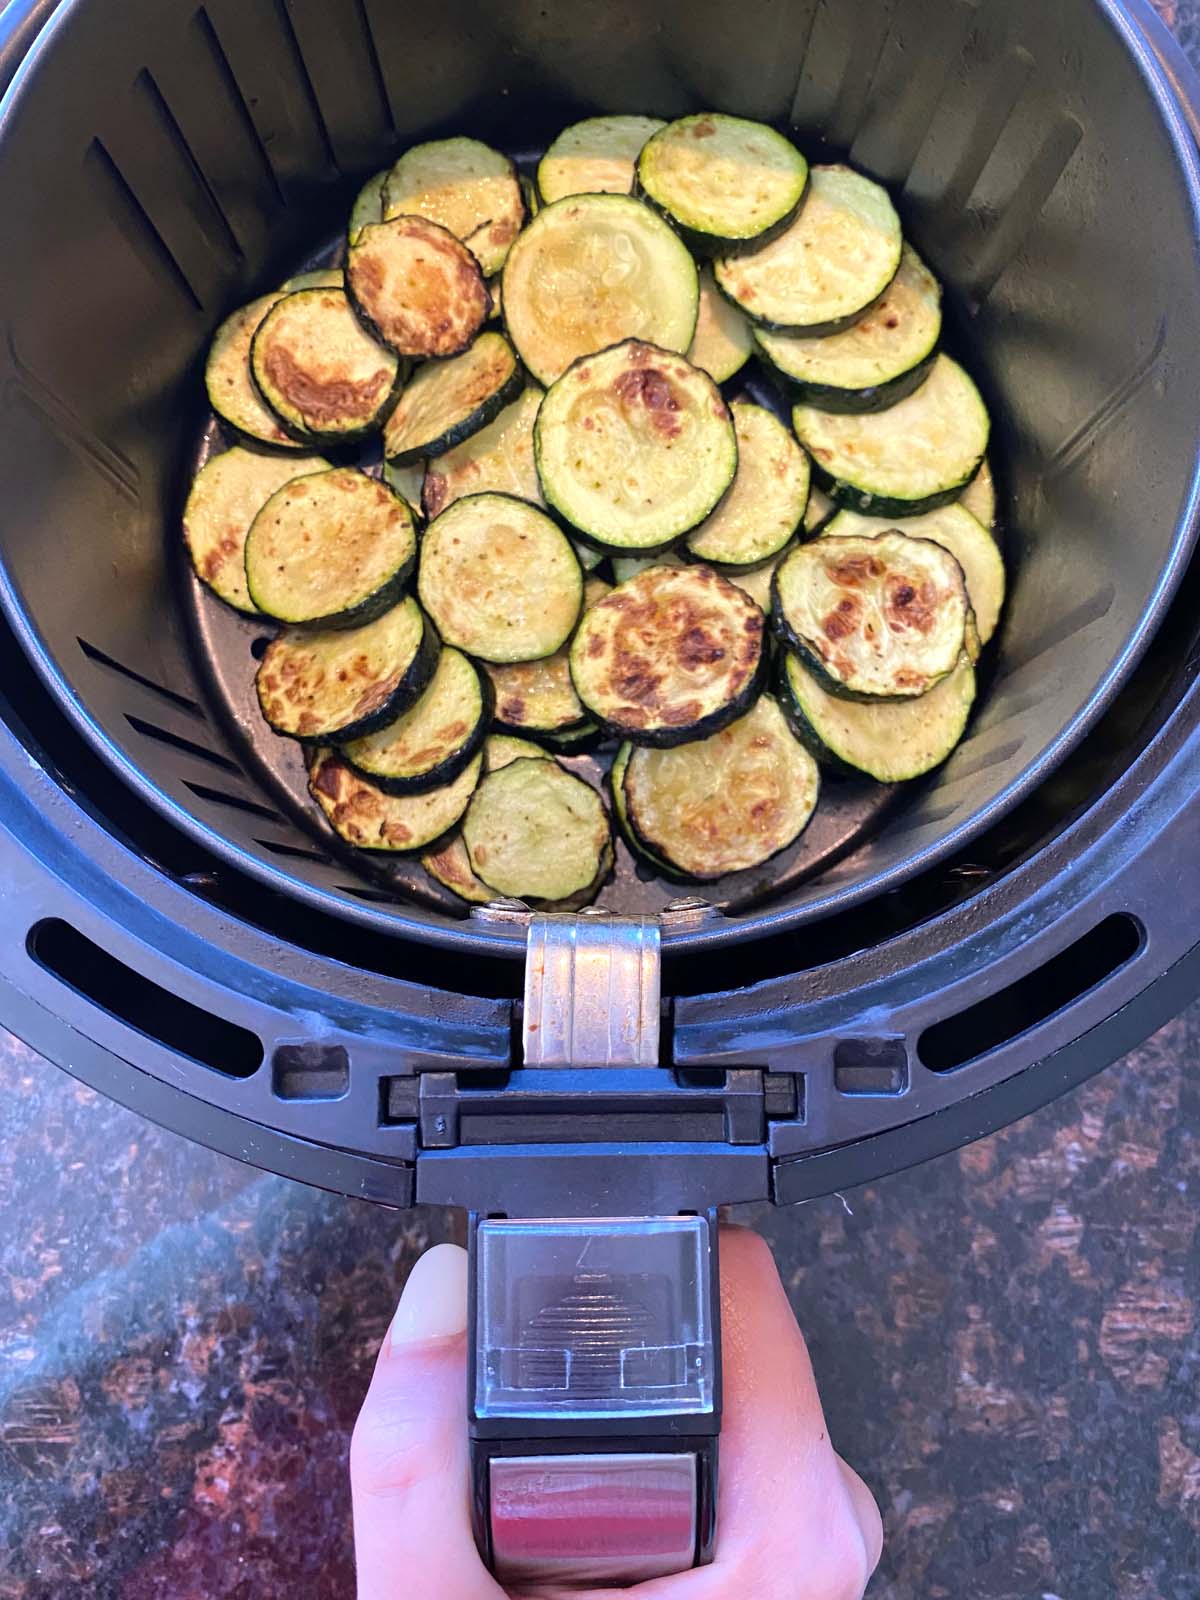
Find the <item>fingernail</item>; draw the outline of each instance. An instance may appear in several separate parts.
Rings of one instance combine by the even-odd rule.
[[[442,1244],[430,1249],[418,1259],[407,1280],[389,1330],[389,1343],[392,1348],[430,1339],[460,1334],[465,1331],[467,1322],[467,1252],[458,1245]]]

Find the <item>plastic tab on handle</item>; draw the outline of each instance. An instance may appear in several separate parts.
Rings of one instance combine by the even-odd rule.
[[[548,915],[532,917],[528,928],[523,1021],[524,1062],[527,1067],[657,1067],[660,1063],[660,937],[658,920],[650,917],[617,917],[593,911],[580,916]]]

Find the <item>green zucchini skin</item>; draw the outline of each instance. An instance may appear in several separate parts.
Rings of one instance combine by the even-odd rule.
[[[501,384],[477,403],[462,411],[458,418],[433,437],[419,442],[412,447],[395,452],[389,450],[385,428],[385,452],[390,463],[399,467],[443,455],[483,429],[523,392],[526,380],[524,370],[508,342],[502,334],[483,332],[470,349],[450,361],[468,361],[475,347],[485,340],[504,347],[512,358],[511,370]],[[412,380],[414,384],[422,381],[422,375],[435,372],[435,363],[426,363]],[[396,407],[403,408],[404,396],[401,391]],[[399,420],[394,414],[391,422]],[[443,372],[450,366],[446,363]]]
[[[482,746],[489,731],[492,707],[491,689],[485,675],[476,672],[480,694],[478,713],[472,726],[459,745],[442,760],[422,773],[404,777],[386,775],[356,761],[353,745],[348,743],[346,734],[339,735],[337,741],[342,757],[353,770],[387,794],[396,795],[417,794],[449,784],[466,768]],[[366,733],[383,731],[389,721],[395,721],[404,711],[398,711],[382,723],[376,722]],[[407,703],[404,709],[412,709],[420,699],[420,694]],[[432,669],[420,693],[428,689],[433,677]],[[427,620],[426,630],[436,638],[436,631]],[[435,671],[439,656],[436,651],[433,658]],[[361,728],[355,739],[364,737]]]
[[[912,500],[866,491],[823,471],[819,463],[814,460],[814,478],[838,507],[858,512],[871,517],[894,517],[902,519],[945,506],[959,499],[964,489],[974,476],[973,472],[959,482],[940,491]]]
[[[357,849],[393,853],[410,853],[426,850],[448,835],[462,817],[478,783],[482,768],[482,754],[477,754],[451,783],[413,795],[389,795],[354,771],[333,747],[316,745],[309,751],[309,790],[335,835],[344,843]]]
[[[926,379],[939,353],[935,348],[917,365],[885,383],[858,390],[840,388],[832,385],[812,384],[789,379],[787,384],[795,398],[826,411],[844,414],[871,414],[886,410],[917,390]]]
[[[761,315],[754,315],[725,289],[719,279],[715,279],[718,291],[726,297],[730,303],[757,326],[769,333],[792,334],[802,334],[807,337],[831,336],[846,331],[864,316],[870,314],[886,296],[892,284],[887,285],[865,305],[851,313],[830,319],[801,326],[773,320]]]
[[[631,851],[659,874],[680,881],[687,881],[685,877],[666,860],[657,856],[646,847],[633,828],[629,818],[624,790],[624,775],[635,746],[627,742],[618,749],[608,776],[608,784],[613,814],[621,834]]]
[[[635,175],[632,197],[645,204],[673,228],[700,263],[716,257],[730,257],[753,253],[782,235],[799,217],[808,198],[810,187],[807,183],[791,210],[758,235],[744,239],[724,237],[682,224],[643,187],[639,177]],[[739,311],[745,312],[730,296],[723,296]]]

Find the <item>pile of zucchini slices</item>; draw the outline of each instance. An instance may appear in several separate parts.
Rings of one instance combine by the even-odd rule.
[[[975,697],[975,663],[1001,615],[1005,582],[987,460],[989,416],[967,372],[941,349],[941,287],[906,241],[887,191],[846,165],[814,166],[772,127],[707,112],[668,123],[644,116],[596,117],[564,129],[529,176],[477,139],[454,137],[415,146],[360,191],[338,267],[308,272],[234,313],[216,333],[205,372],[210,403],[229,436],[195,477],[183,529],[197,577],[233,608],[279,625],[256,672],[259,704],[272,730],[304,743],[312,798],[342,841],[362,850],[417,853],[431,876],[467,902],[514,896],[538,907],[579,907],[597,895],[615,865],[609,805],[570,756],[601,751],[615,823],[648,872],[704,881],[759,867],[798,838],[816,809],[822,768],[891,784],[930,772],[960,741]]]

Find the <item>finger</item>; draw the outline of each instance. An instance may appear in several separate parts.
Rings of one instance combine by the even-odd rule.
[[[480,1562],[470,1526],[465,1395],[466,1381],[467,1253],[454,1245],[437,1245],[415,1264],[376,1363],[372,1381],[356,1424],[350,1451],[358,1600],[391,1600],[412,1595],[437,1600],[502,1600],[503,1593]]]
[[[884,1539],[882,1519],[875,1497],[860,1475],[842,1458],[838,1455],[837,1462],[847,1487],[863,1537],[870,1573],[875,1572],[881,1558]]]

